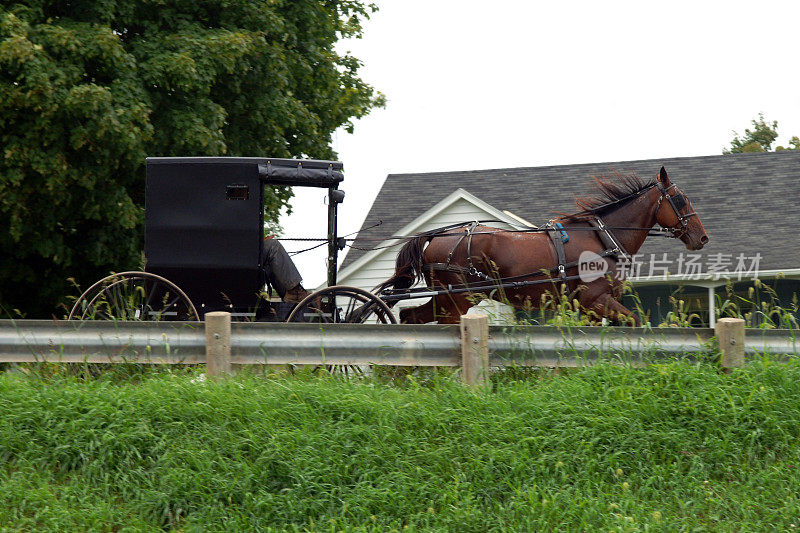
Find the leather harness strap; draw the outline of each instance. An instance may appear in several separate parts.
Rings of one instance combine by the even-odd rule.
[[[613,235],[599,216],[594,218],[596,219],[588,221],[591,226],[598,228],[597,234],[607,251],[614,252],[615,256],[620,254],[629,259],[630,256],[623,246]]]
[[[459,238],[448,254],[446,263],[427,263],[423,266],[432,274],[437,271],[454,273],[465,276],[474,276],[486,281],[499,281],[477,269],[472,262],[471,251],[472,234],[479,223],[471,222],[464,233]],[[547,232],[556,253],[558,263],[555,267],[517,276],[505,277],[500,281],[511,281],[546,274],[558,274],[559,279],[562,283],[566,283],[575,276],[567,276],[566,271],[579,265],[578,261],[567,262],[563,236],[567,228],[557,227],[550,221],[544,226],[552,231]],[[597,234],[605,249],[596,255],[602,258],[609,257],[619,258],[619,256],[630,257],[623,246],[616,239],[599,216],[592,220],[588,220],[589,224],[597,229]],[[458,246],[465,240],[467,240],[467,255],[468,267],[453,265],[452,260]]]
[[[556,227],[553,221],[549,221],[545,227],[550,228],[554,231],[547,231],[556,252],[558,263],[556,269],[562,283],[566,283],[566,257],[564,243],[564,239],[561,235],[565,233],[564,227],[558,228]]]
[[[494,281],[494,278],[476,269],[472,261],[471,252],[471,247],[473,232],[479,223],[476,221],[472,221],[453,246],[448,254],[446,263],[427,263],[423,266],[433,274],[434,271],[444,271],[456,273],[466,276],[468,275],[477,277],[487,281]],[[460,266],[451,264],[455,252],[458,246],[463,242],[466,237],[467,243],[467,261],[469,266],[465,268]]]
[[[432,272],[437,271],[445,271],[467,276],[474,276],[487,281],[496,281],[494,278],[478,270],[474,266],[468,268],[455,265],[449,265],[445,263],[426,263],[424,267]]]

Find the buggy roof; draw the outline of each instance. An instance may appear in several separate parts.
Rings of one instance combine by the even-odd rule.
[[[151,157],[146,159],[147,166],[158,165],[223,165],[229,169],[233,167],[240,167],[242,171],[249,167],[258,174],[261,180],[266,184],[277,185],[319,187],[335,187],[343,180],[342,163],[324,160],[268,158],[264,157]]]

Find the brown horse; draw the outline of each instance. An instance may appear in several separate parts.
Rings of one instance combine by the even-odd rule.
[[[553,220],[546,232],[510,231],[474,224],[435,230],[410,238],[398,254],[395,274],[375,289],[381,291],[407,289],[423,278],[429,288],[440,290],[449,286],[486,286],[490,283],[523,282],[502,291],[492,291],[495,298],[502,292],[509,303],[518,308],[536,307],[545,291],[558,295],[562,283],[583,309],[616,321],[639,324],[638,318],[619,301],[622,295],[622,281],[616,265],[637,253],[652,228],[658,224],[680,239],[689,250],[700,250],[709,240],[702,223],[686,197],[670,180],[663,166],[657,179],[646,182],[634,176],[617,176],[615,180],[596,179],[598,196],[575,201],[582,211]],[[421,306],[401,310],[400,316],[403,323],[425,323],[437,320],[441,323],[455,323],[475,303],[475,295],[468,292],[444,292]],[[606,268],[597,276],[583,277],[580,263],[587,257]],[[546,282],[529,283],[538,279]]]

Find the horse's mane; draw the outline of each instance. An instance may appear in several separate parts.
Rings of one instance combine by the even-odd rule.
[[[646,181],[633,174],[623,174],[616,171],[610,179],[604,176],[593,176],[594,195],[575,198],[575,203],[582,211],[563,217],[569,221],[577,221],[604,214],[619,207],[628,201],[638,197],[640,193],[655,185],[655,179]]]

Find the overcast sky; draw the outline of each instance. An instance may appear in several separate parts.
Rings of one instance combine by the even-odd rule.
[[[627,1],[547,1],[396,0],[377,2],[380,9],[365,25],[364,39],[341,43],[341,51],[349,50],[364,63],[360,76],[387,96],[388,104],[357,123],[353,135],[338,131],[333,144],[345,166],[345,201],[340,208],[339,235],[358,231],[387,174],[393,173],[533,166],[720,154],[733,137],[732,131],[742,132],[759,113],[779,122],[780,144],[800,131],[800,1],[677,1],[665,2]],[[326,210],[321,191],[295,189],[294,215],[281,218],[285,237],[325,236]],[[325,282],[325,252],[294,256],[308,288]],[[306,243],[285,242],[288,250],[303,248]]]

